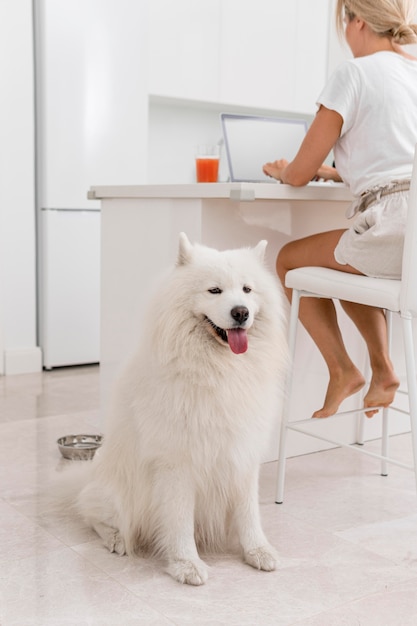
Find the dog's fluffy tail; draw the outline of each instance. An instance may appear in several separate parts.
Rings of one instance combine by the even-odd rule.
[[[46,486],[40,498],[40,507],[43,514],[48,515],[75,515],[78,497],[82,490],[88,482],[92,471],[91,461],[74,461]]]

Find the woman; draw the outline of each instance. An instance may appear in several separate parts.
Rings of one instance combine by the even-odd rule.
[[[336,17],[339,32],[343,31],[354,58],[344,63],[335,71],[318,99],[318,112],[294,160],[289,163],[283,159],[263,165],[264,172],[282,182],[297,186],[305,185],[316,176],[346,182],[357,199],[352,208],[353,223],[350,229],[325,232],[288,243],[281,250],[277,259],[277,273],[284,286],[287,270],[305,266],[322,266],[350,273],[379,277],[400,278],[408,190],[417,135],[417,59],[403,52],[401,45],[417,42],[417,25],[413,22],[417,12],[416,0],[337,0]],[[314,413],[313,417],[326,417],[335,413],[343,400],[363,387],[366,381],[348,355],[338,326],[335,308],[332,300],[304,298],[300,307],[300,319],[320,350],[328,366],[330,379],[323,407]],[[380,309],[342,301],[343,308],[356,325],[367,344],[372,371],[371,383],[364,400],[365,407],[389,406],[400,383],[388,355],[385,313]],[[321,165],[333,148],[338,170]],[[378,410],[370,410],[365,413],[371,418]],[[292,293],[286,289],[289,300]]]

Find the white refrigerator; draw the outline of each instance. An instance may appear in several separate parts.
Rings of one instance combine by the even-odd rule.
[[[90,186],[100,184],[137,184],[145,182],[147,143],[146,39],[143,34],[145,30],[147,0],[34,0],[37,204],[38,244],[38,333],[44,368],[100,362],[100,202],[86,199]]]
[[[39,263],[39,341],[42,348],[44,369],[62,366],[95,363],[100,361],[100,211],[96,209],[89,210],[75,209],[49,209],[40,210],[39,238],[41,243]]]

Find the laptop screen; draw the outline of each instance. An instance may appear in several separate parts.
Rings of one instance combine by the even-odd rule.
[[[307,121],[302,119],[293,119],[227,114],[222,112],[221,117],[222,129],[231,182],[276,182],[262,173],[263,164],[277,159],[284,158],[290,161],[294,158],[305,136],[308,126]]]

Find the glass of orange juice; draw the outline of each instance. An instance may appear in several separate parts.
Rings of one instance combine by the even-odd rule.
[[[220,153],[220,149],[219,145],[210,145],[206,144],[197,146],[196,153],[196,179],[198,183],[207,182],[217,182],[218,176]]]

